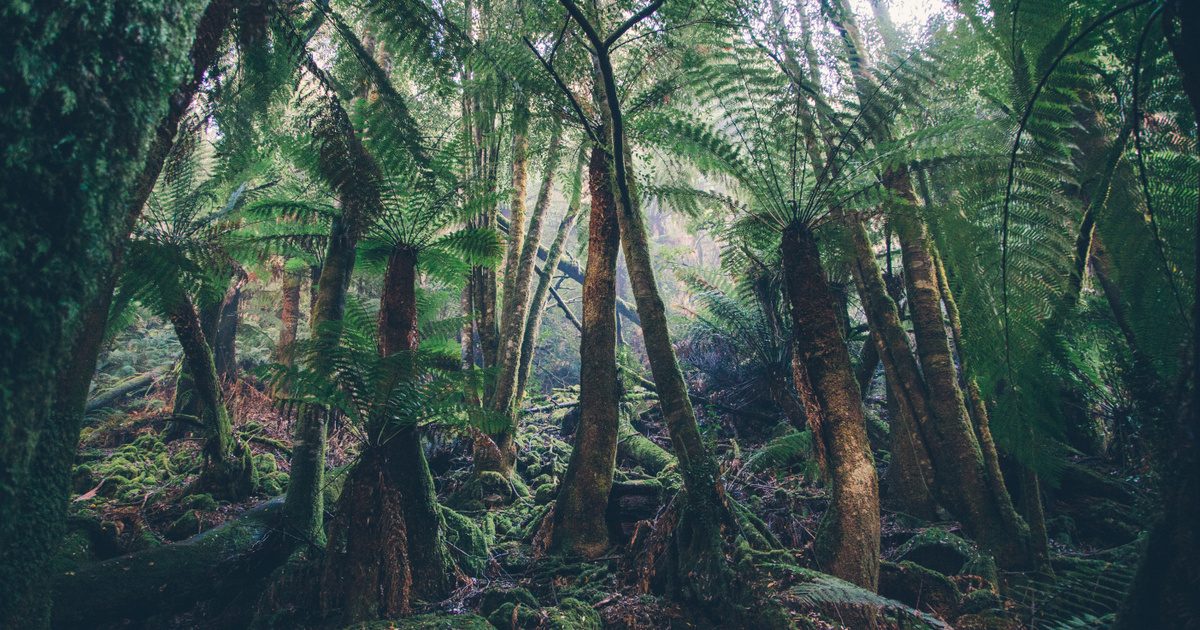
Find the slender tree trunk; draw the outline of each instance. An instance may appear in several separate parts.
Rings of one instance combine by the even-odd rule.
[[[605,515],[615,464],[619,418],[620,387],[617,379],[616,350],[616,263],[620,245],[620,233],[611,186],[610,163],[603,147],[595,146],[592,150],[589,168],[589,182],[592,204],[589,222],[588,256],[583,292],[583,324],[580,346],[580,418],[568,467],[560,489],[554,511],[550,543],[554,549],[588,557],[597,557],[609,547]]]
[[[348,623],[409,613],[413,598],[441,598],[452,588],[454,568],[443,538],[443,528],[432,480],[415,421],[393,426],[395,418],[378,417],[368,420],[369,441],[347,479],[330,532],[322,579],[321,604],[326,614]],[[380,353],[384,357],[415,352],[419,346],[416,295],[416,251],[397,247],[390,256],[385,276],[379,316]]]
[[[196,89],[178,71],[185,66],[189,43],[200,75],[207,69],[201,44],[208,29],[196,27],[209,3],[199,0],[180,0],[163,5],[103,2],[80,5],[38,4],[7,17],[3,41],[9,59],[19,50],[28,63],[7,65],[0,73],[7,115],[0,131],[8,145],[28,148],[0,177],[0,212],[8,237],[3,256],[11,261],[0,282],[5,288],[0,320],[10,333],[0,347],[10,360],[0,371],[0,555],[0,627],[41,627],[47,622],[49,591],[44,585],[47,563],[59,541],[82,413],[99,352],[123,247],[141,206],[136,195],[164,129],[171,138]],[[94,66],[94,58],[110,58],[113,50],[128,58],[158,59],[154,69],[135,64],[109,68],[100,82],[82,68]],[[55,105],[68,93],[74,100],[71,107]]]
[[[940,490],[935,483],[936,476],[926,437],[931,414],[926,387],[911,348],[908,336],[903,328],[895,301],[880,271],[865,227],[859,219],[847,216],[847,221],[854,252],[852,269],[879,359],[883,363],[890,402],[894,402],[895,408],[891,430],[892,461],[888,476],[890,496],[901,509],[915,516],[932,520],[936,515],[935,493]]]
[[[581,203],[579,185],[587,153],[586,144],[581,146],[575,184],[567,210],[560,224],[554,240],[547,254],[545,262],[531,300],[523,337],[518,376],[517,393],[518,400],[523,397],[532,371],[532,360],[536,350],[544,310],[543,306],[562,257],[567,238],[571,234],[579,213]]]
[[[192,378],[195,395],[199,408],[199,419],[205,435],[203,468],[196,486],[198,490],[210,492],[224,498],[237,499],[248,495],[253,488],[253,469],[243,448],[235,449],[231,420],[224,402],[211,347],[206,339],[199,316],[190,298],[184,294],[172,303],[168,315],[183,350],[184,361]]]
[[[794,224],[784,231],[781,250],[795,333],[802,358],[821,408],[824,424],[820,435],[813,438],[823,440],[828,453],[833,492],[833,499],[818,536],[818,556],[823,569],[843,579],[872,590],[877,588],[880,557],[880,526],[878,484],[867,435],[860,397],[833,303],[831,291],[822,268],[814,235],[806,225]]]
[[[275,359],[281,363],[290,366],[294,360],[294,345],[297,339],[299,327],[302,280],[302,276],[294,272],[285,271],[282,275],[282,292],[281,326],[275,353]]]
[[[929,435],[931,452],[937,459],[938,472],[956,490],[949,508],[963,520],[966,531],[985,548],[993,552],[1001,566],[1014,569],[1031,567],[1035,560],[1028,527],[1016,512],[1010,497],[1001,480],[991,480],[982,450],[958,383],[958,373],[950,348],[943,317],[937,272],[930,253],[927,234],[924,224],[902,215],[895,223],[901,243],[909,302],[922,372],[929,387],[933,424]],[[915,202],[906,173],[896,173],[891,187],[902,194],[907,191],[910,202]]]
[[[530,307],[529,294],[534,272],[534,265],[540,241],[544,216],[547,210],[561,150],[561,126],[556,120],[551,135],[541,185],[535,206],[530,218],[527,234],[522,242],[520,255],[517,259],[515,268],[509,270],[507,277],[511,278],[510,293],[506,294],[504,303],[505,311],[502,320],[504,324],[499,362],[499,371],[492,409],[508,415],[515,426],[519,420],[517,416],[522,394],[518,384],[527,314]],[[510,232],[516,229],[516,221],[510,223]]]
[[[344,313],[346,296],[354,266],[356,245],[370,218],[377,215],[382,207],[378,185],[380,175],[377,164],[361,143],[341,103],[328,95],[327,109],[322,119],[315,123],[313,141],[321,152],[320,166],[323,176],[335,183],[342,213],[334,219],[318,282],[312,320],[313,336],[322,344],[336,344],[340,336],[340,323]],[[324,542],[323,492],[325,463],[327,410],[313,406],[301,410],[296,421],[289,479],[284,509],[285,524],[297,537],[318,545]],[[317,352],[317,370],[331,369],[322,361],[324,353]],[[310,58],[306,64],[317,74],[314,62]]]
[[[227,292],[219,310],[216,337],[213,343],[214,359],[220,381],[224,383],[230,382],[237,379],[237,365],[236,344],[241,296],[241,280],[236,278]]]

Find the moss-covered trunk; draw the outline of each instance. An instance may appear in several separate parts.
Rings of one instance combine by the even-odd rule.
[[[781,250],[787,289],[798,346],[824,419],[821,435],[813,437],[824,441],[829,460],[833,499],[818,536],[818,557],[823,569],[838,577],[872,590],[877,588],[880,557],[880,526],[878,484],[869,444],[859,392],[813,233],[807,226],[795,222],[784,231]]]
[[[301,294],[303,277],[298,273],[285,270],[282,276],[281,303],[281,326],[275,350],[275,359],[281,363],[290,366],[294,359],[294,345],[297,339],[299,327]]]
[[[939,478],[939,486],[945,486],[944,497],[951,502],[947,506],[962,520],[969,535],[994,554],[1000,565],[1012,569],[1030,568],[1034,562],[1028,527],[1017,513],[1002,480],[992,478],[958,382],[958,372],[950,347],[943,316],[937,269],[933,261],[924,224],[912,217],[900,214],[895,222],[902,249],[908,297],[920,363],[930,394],[929,402],[933,422],[926,436]],[[906,172],[900,170],[887,179],[890,189],[916,203]]]
[[[369,439],[348,477],[331,524],[322,577],[321,604],[325,614],[344,623],[394,616],[408,613],[414,598],[435,599],[446,595],[454,583],[454,567],[446,546],[433,483],[415,422],[384,417],[370,418],[367,433]],[[384,280],[378,324],[381,355],[411,360],[419,345],[416,294],[416,251],[398,246],[390,256]]]
[[[594,558],[603,553],[609,545],[605,513],[612,484],[617,447],[620,393],[616,361],[616,266],[620,243],[620,233],[611,186],[610,163],[603,147],[597,146],[592,149],[589,167],[589,183],[591,199],[587,264],[583,289],[583,324],[580,343],[580,417],[567,470],[559,490],[552,523],[551,544],[554,549]]]
[[[922,518],[933,519],[936,514],[934,469],[924,433],[930,422],[928,392],[911,348],[908,336],[902,325],[897,305],[879,268],[865,227],[857,217],[847,216],[848,229],[853,246],[852,270],[871,332],[870,342],[875,344],[879,361],[883,364],[890,405],[894,405],[891,432],[892,463],[888,475],[890,497],[899,509]]]
[[[532,369],[532,360],[536,350],[544,310],[543,306],[562,257],[567,238],[571,235],[580,210],[582,170],[588,158],[587,144],[580,147],[578,165],[568,207],[545,259],[544,265],[531,299],[526,324],[524,328],[518,376],[517,391],[518,399],[524,395]]]
[[[61,536],[72,462],[87,391],[99,347],[94,327],[107,312],[119,255],[131,227],[135,193],[154,140],[153,131],[175,104],[171,95],[185,75],[186,55],[207,2],[200,0],[168,2],[78,2],[29,5],[5,18],[2,40],[6,58],[26,60],[0,69],[6,99],[0,129],[10,159],[0,179],[0,210],[5,228],[0,257],[7,261],[0,273],[0,322],[9,333],[0,346],[8,360],[0,369],[0,558],[0,627],[37,627],[45,624],[49,597],[42,585],[47,561]]]
[[[225,405],[211,347],[207,341],[196,309],[189,296],[179,295],[170,305],[168,315],[183,351],[184,362],[191,376],[195,399],[198,405],[199,419],[204,432],[204,463],[196,488],[228,499],[237,499],[247,495],[253,490],[253,471],[248,452],[242,447],[235,447],[230,417]]]
[[[378,215],[382,207],[378,185],[380,174],[374,159],[362,145],[341,103],[329,94],[325,112],[314,128],[314,141],[320,152],[319,169],[324,177],[334,185],[343,212],[334,219],[318,281],[312,319],[313,337],[323,344],[337,343],[345,308],[345,301],[354,266],[357,243],[370,218]],[[324,540],[323,494],[326,442],[327,411],[316,406],[301,410],[296,420],[288,488],[285,503],[285,523],[299,539],[320,545]],[[319,361],[323,355],[318,353],[317,369],[330,369]],[[306,64],[316,66],[310,58]]]

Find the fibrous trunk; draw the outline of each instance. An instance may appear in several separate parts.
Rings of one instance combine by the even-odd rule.
[[[412,418],[372,417],[366,431],[370,438],[347,480],[331,525],[322,579],[321,604],[324,613],[344,623],[408,614],[413,599],[443,597],[453,585],[454,568],[443,539],[443,527],[430,472],[421,446],[419,430]],[[381,355],[411,362],[418,347],[416,284],[416,251],[398,247],[390,256],[385,277],[378,324]]]
[[[795,222],[785,230],[781,247],[787,289],[797,343],[824,420],[821,435],[813,438],[823,440],[828,453],[833,498],[818,535],[818,556],[823,569],[843,579],[872,590],[877,588],[880,557],[880,528],[878,484],[869,444],[859,392],[828,283],[825,276],[814,236],[807,226]]]
[[[551,548],[589,557],[598,556],[609,547],[605,512],[612,483],[616,456],[620,397],[616,360],[616,263],[620,245],[620,234],[611,187],[610,164],[603,147],[593,147],[589,168],[591,199],[587,264],[583,292],[583,325],[580,344],[580,417],[567,470],[562,483],[554,510],[551,535]]]

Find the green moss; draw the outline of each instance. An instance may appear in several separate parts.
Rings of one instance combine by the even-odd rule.
[[[534,501],[539,505],[543,505],[547,504],[554,499],[557,493],[557,486],[550,484],[545,484],[536,488],[534,496]]]
[[[254,455],[253,460],[254,467],[261,475],[267,475],[278,470],[278,466],[274,455],[267,453]]]
[[[494,626],[482,617],[466,614],[435,613],[437,614],[427,614],[396,620],[384,620],[364,623],[346,627],[345,630],[494,630]]]
[[[449,508],[441,507],[441,514],[445,524],[445,536],[457,564],[464,572],[473,577],[483,577],[490,558],[487,538],[483,530],[470,519]]]
[[[183,507],[199,510],[208,511],[215,511],[218,506],[218,502],[209,494],[194,494],[183,497],[180,502]]]
[[[480,612],[488,616],[506,604],[520,604],[531,609],[538,609],[541,605],[528,589],[521,587],[506,588],[502,587],[490,587],[483,591],[480,601]]]
[[[545,609],[546,621],[543,627],[559,630],[600,630],[602,626],[602,621],[597,611],[587,604],[573,598],[564,598],[556,607]]]

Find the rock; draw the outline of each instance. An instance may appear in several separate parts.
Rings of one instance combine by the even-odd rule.
[[[932,612],[944,618],[951,618],[957,611],[961,598],[958,588],[944,575],[909,561],[898,563],[885,562],[881,563],[879,581],[879,594],[906,604],[916,609]]]
[[[186,508],[205,511],[214,511],[219,507],[217,502],[210,494],[202,493],[200,494],[188,495],[182,498],[181,505]]]
[[[203,524],[198,511],[194,509],[189,509],[181,516],[173,522],[165,534],[168,539],[174,541],[181,541],[197,534],[201,531]]]
[[[897,550],[896,557],[898,562],[909,561],[945,575],[957,575],[963,572],[964,566],[979,555],[975,548],[965,540],[940,528],[929,528],[919,533],[908,541]]]
[[[978,614],[993,611],[998,611],[1002,610],[1002,602],[998,594],[989,589],[980,589],[971,592],[964,597],[959,608],[959,614]]]
[[[447,507],[442,507],[441,512],[446,525],[446,539],[450,546],[451,552],[460,568],[471,577],[480,577],[484,574],[490,558],[487,539],[482,529],[472,520]]]
[[[512,604],[520,604],[531,609],[538,609],[541,605],[528,589],[521,587],[506,588],[502,587],[490,587],[483,592],[480,602],[480,612],[485,615],[490,615],[507,603]]]
[[[547,504],[555,498],[557,493],[557,487],[552,484],[545,484],[538,487],[535,492],[534,499],[535,503],[539,505],[543,505]]]
[[[370,622],[349,626],[344,630],[495,630],[493,626],[485,619],[476,615],[467,614],[435,613],[394,620],[385,620]]]
[[[546,622],[542,627],[558,630],[601,630],[602,626],[601,618],[597,611],[585,603],[573,598],[564,598],[556,607],[545,609]]]
[[[989,614],[969,614],[958,617],[954,622],[954,629],[959,630],[1021,630],[1025,627],[1019,621],[1006,616]]]

